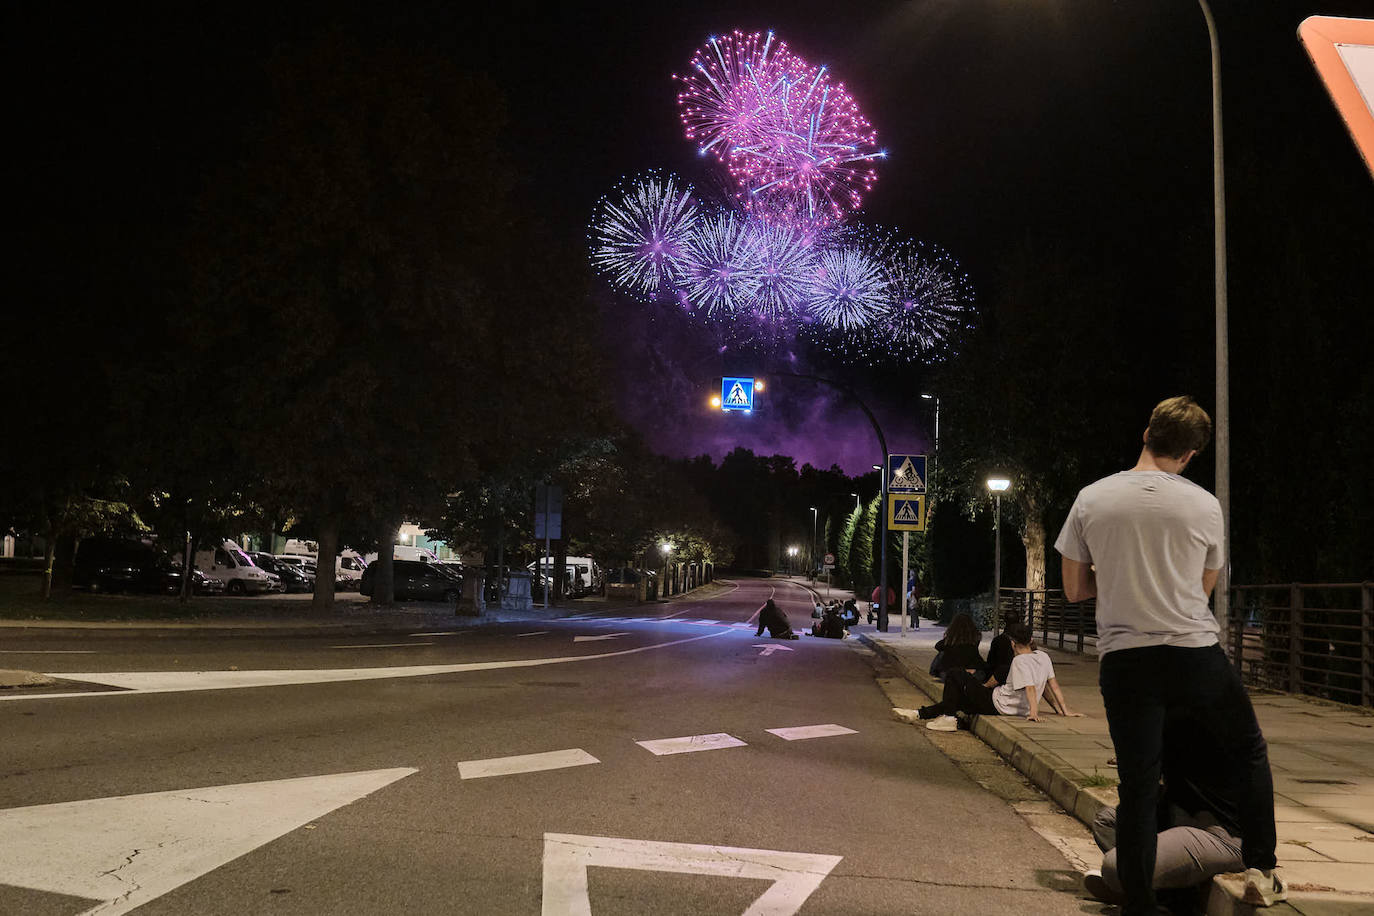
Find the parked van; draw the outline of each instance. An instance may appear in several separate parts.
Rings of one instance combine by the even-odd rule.
[[[569,557],[565,558],[565,572],[572,597],[579,597],[599,590],[602,570],[591,557]],[[531,572],[537,571],[546,578],[551,578],[556,565],[551,558],[543,557],[528,566]]]
[[[359,589],[363,572],[367,565],[366,560],[356,551],[349,548],[343,548],[337,556],[335,576],[336,590],[346,590],[355,591]]]
[[[437,555],[426,548],[396,544],[393,548],[393,559],[401,561],[413,561],[425,563],[438,563]],[[375,552],[364,555],[364,561],[368,564],[374,563],[379,555]]]
[[[210,577],[222,581],[228,594],[235,595],[263,593],[280,589],[280,578],[257,567],[249,556],[233,541],[225,540],[221,546],[212,550],[197,551],[195,555],[195,567]]]

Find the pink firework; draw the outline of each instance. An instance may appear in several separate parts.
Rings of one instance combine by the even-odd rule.
[[[780,221],[809,230],[837,225],[861,205],[863,196],[876,182],[875,162],[886,155],[876,145],[876,131],[841,83],[832,82],[827,68],[810,65],[769,34],[735,32],[722,38],[713,37],[694,56],[678,99],[686,136],[724,163],[739,186],[743,206],[767,220]]]

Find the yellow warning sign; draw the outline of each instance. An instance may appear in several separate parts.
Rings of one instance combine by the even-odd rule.
[[[887,526],[889,530],[900,531],[926,531],[925,494],[889,494],[888,501]]]

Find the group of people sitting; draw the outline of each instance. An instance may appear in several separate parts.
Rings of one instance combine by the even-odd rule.
[[[855,599],[848,599],[842,606],[837,599],[824,604],[817,599],[812,612],[813,623],[809,635],[820,637],[842,639],[850,636],[848,628],[859,623],[859,613]]]
[[[930,729],[944,731],[970,728],[974,715],[1013,715],[1039,722],[1042,699],[1056,711],[1065,717],[1082,715],[1070,710],[1054,674],[1053,665],[1048,655],[1036,647],[1030,628],[1017,620],[1009,621],[1003,632],[993,639],[986,660],[979,650],[982,634],[968,613],[960,613],[954,617],[941,640],[934,645],[937,652],[929,673],[943,679],[943,693],[939,702],[922,707],[917,713]]]

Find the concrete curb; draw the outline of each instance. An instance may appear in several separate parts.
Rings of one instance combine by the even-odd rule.
[[[1064,809],[1089,828],[1097,814],[1104,806],[1117,804],[1116,790],[1081,785],[1089,777],[1048,749],[1026,736],[1024,732],[991,716],[976,716],[971,732],[987,744]],[[1217,876],[1212,882],[1206,905],[1207,916],[1254,916],[1257,912],[1286,916],[1301,912],[1285,902],[1261,911],[1241,901],[1242,883],[1233,876]],[[865,634],[857,634],[859,639],[896,668],[910,682],[933,699],[942,694],[942,683],[925,671],[914,667],[883,643]]]

